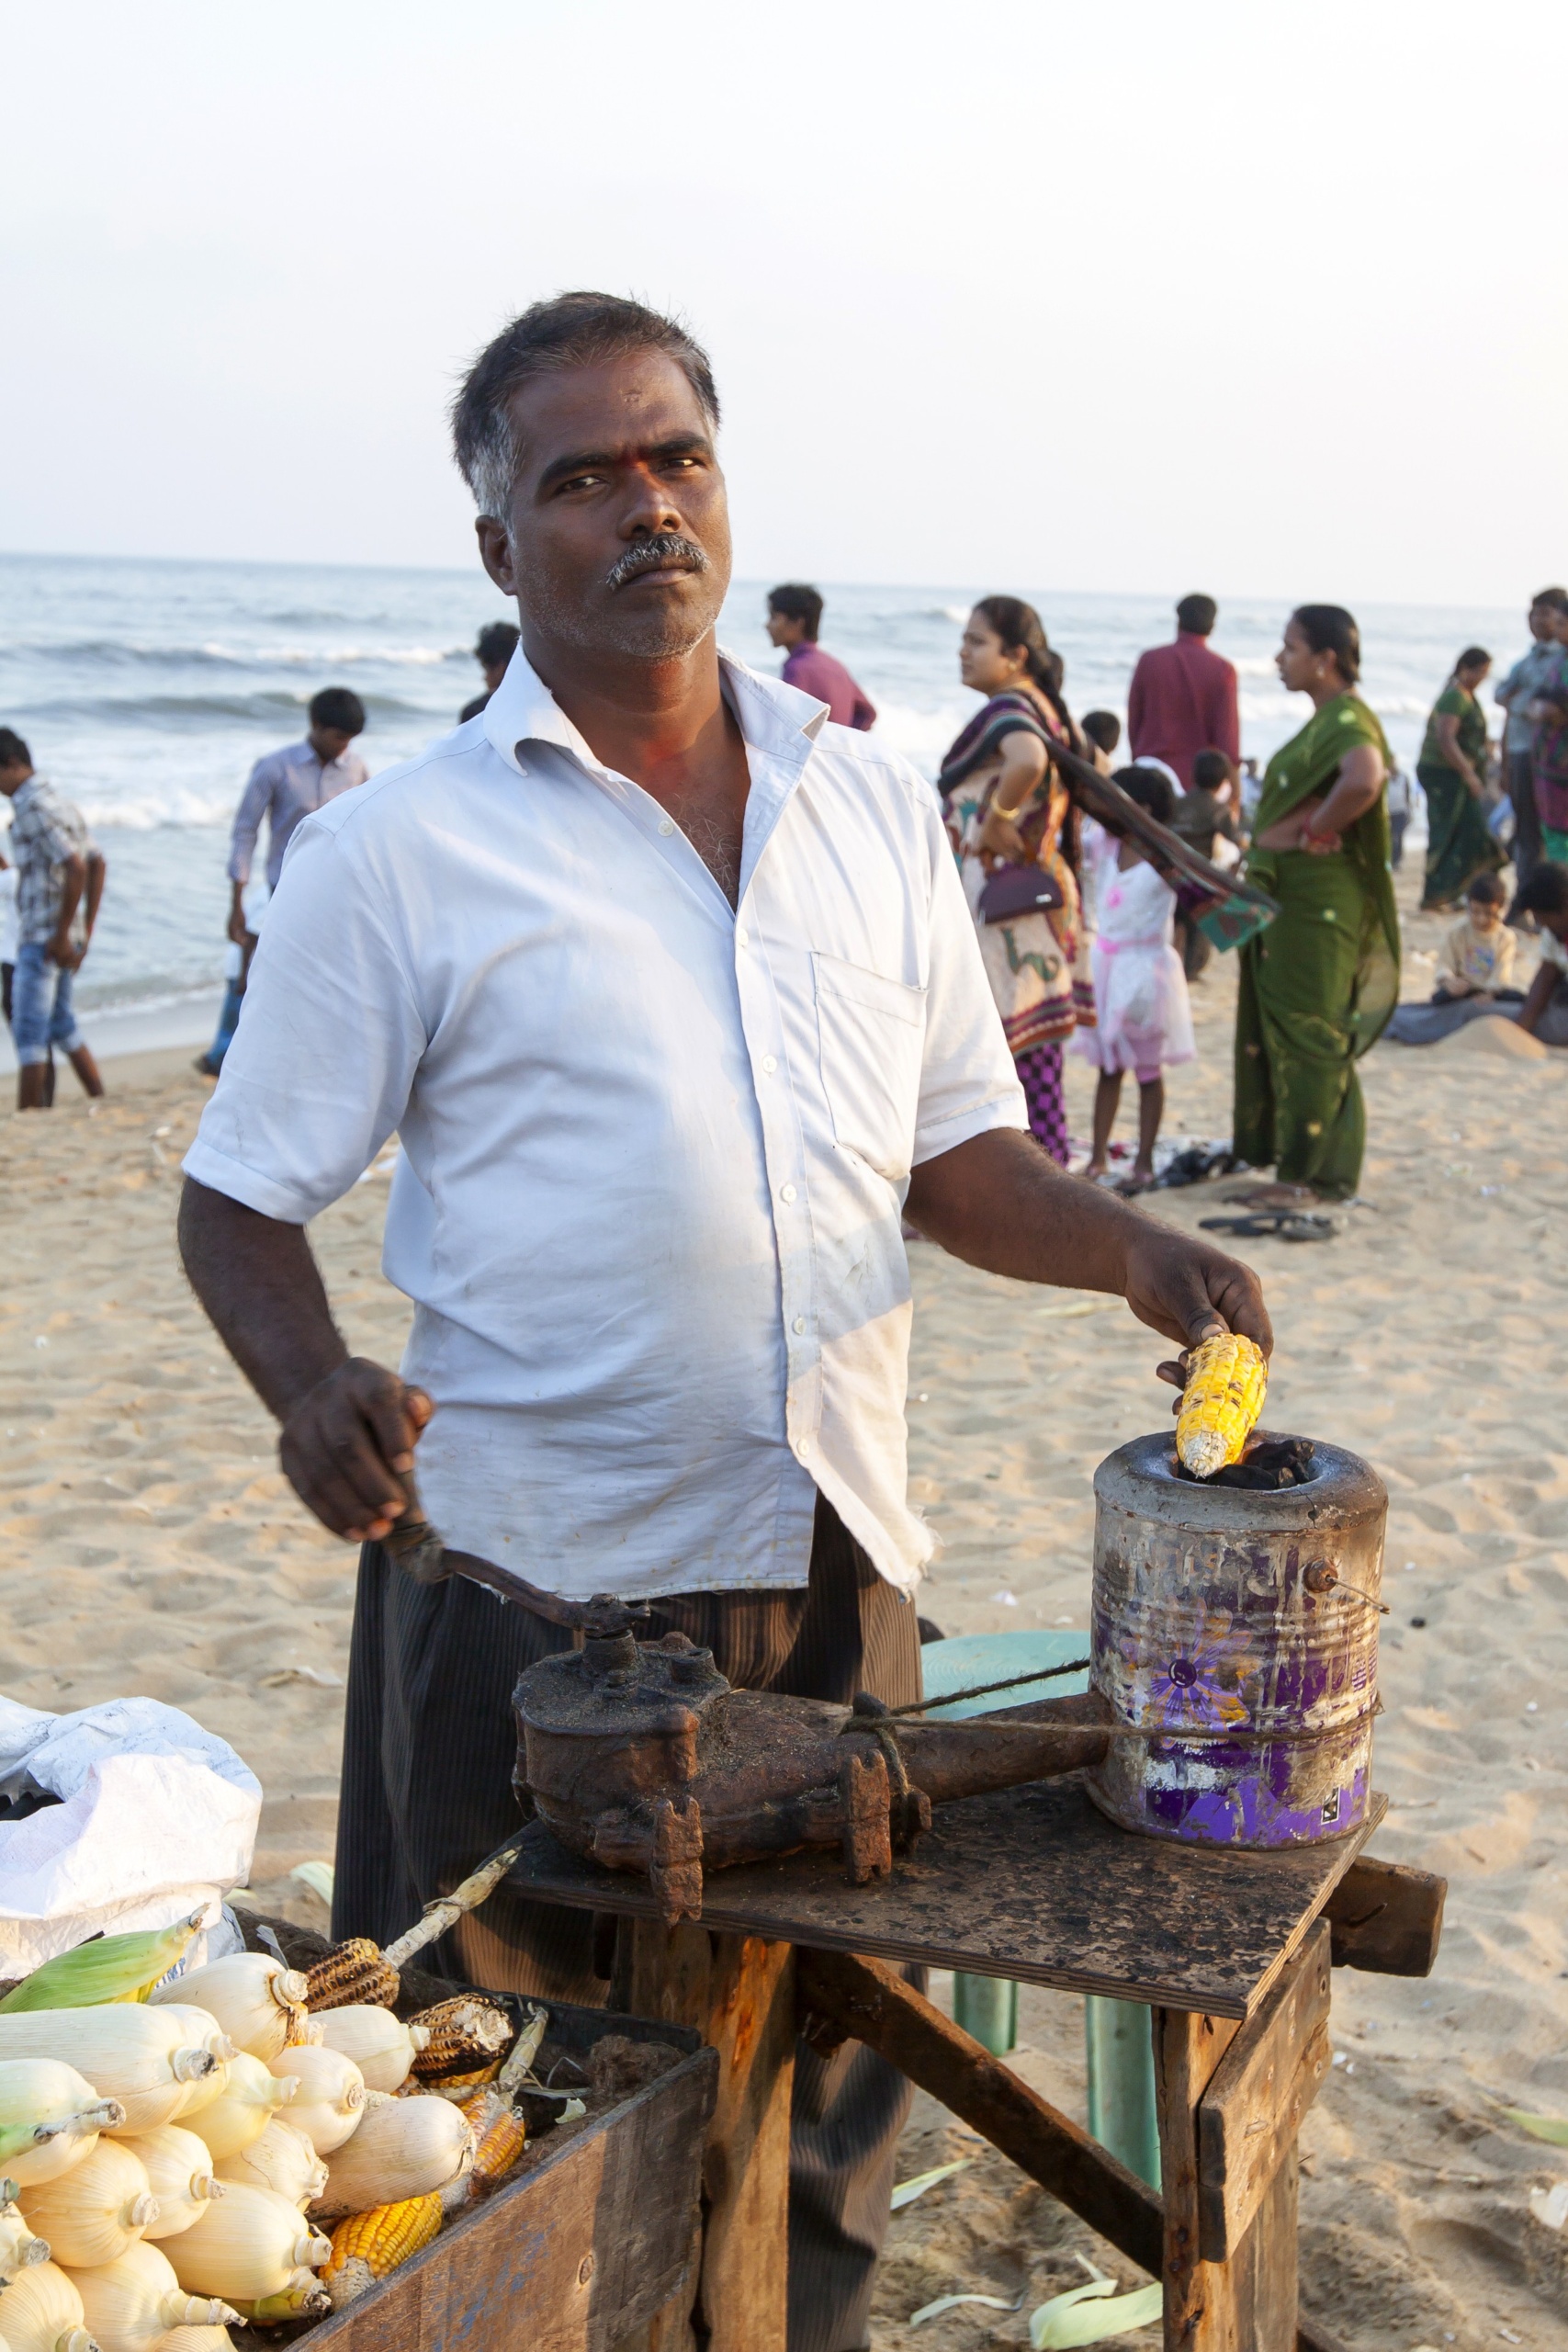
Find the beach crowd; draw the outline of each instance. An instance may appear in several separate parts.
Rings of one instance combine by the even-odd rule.
[[[1075,1159],[1063,1097],[1066,1050],[1097,1069],[1093,1125],[1082,1173],[1134,1193],[1155,1184],[1166,1070],[1195,1055],[1189,990],[1218,947],[1239,955],[1232,1159],[1328,1201],[1354,1195],[1366,1138],[1357,1061],[1385,1032],[1404,1045],[1431,1044],[1483,1012],[1505,1015],[1551,1046],[1568,1044],[1568,592],[1549,586],[1529,606],[1529,646],[1494,690],[1505,723],[1495,741],[1479,695],[1494,666],[1485,648],[1465,647],[1434,702],[1416,770],[1428,829],[1422,909],[1455,910],[1430,1005],[1399,1005],[1400,939],[1393,888],[1415,795],[1360,688],[1360,635],[1342,606],[1303,605],[1287,621],[1276,665],[1284,684],[1311,702],[1312,718],[1266,765],[1242,756],[1236,670],[1212,644],[1219,610],[1210,595],[1183,597],[1173,640],[1143,652],[1130,679],[1125,712],[1069,709],[1064,668],[1033,606],[1008,594],[982,598],[960,636],[958,671],[983,705],[947,752],[936,783],[988,979],[1038,1141],[1061,1166]],[[24,739],[0,727],[0,789],[12,802],[9,855],[0,869],[0,958],[24,1109],[51,1104],[58,1049],[90,1094],[103,1087],[72,1000],[104,897],[106,864],[77,808],[35,769]],[[259,759],[242,795],[230,840],[227,981],[217,1033],[197,1067],[215,1079],[236,1031],[263,913],[299,823],[370,775],[355,748],[367,714],[349,689],[326,685],[310,699],[306,736]],[[813,585],[791,582],[770,593],[765,623],[787,684],[823,706],[832,724],[870,731],[876,707],[820,639],[825,599]],[[484,683],[457,723],[479,720],[517,651],[517,628],[500,621],[482,629],[473,650]],[[1111,1140],[1127,1076],[1137,1087],[1137,1150],[1129,1172],[1111,1174]],[[1536,933],[1541,960],[1529,992],[1513,984],[1518,933]]]

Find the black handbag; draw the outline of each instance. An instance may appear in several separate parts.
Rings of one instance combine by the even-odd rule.
[[[1063,907],[1063,895],[1056,882],[1038,865],[1003,865],[992,872],[980,893],[977,909],[979,921],[984,924],[997,923]]]

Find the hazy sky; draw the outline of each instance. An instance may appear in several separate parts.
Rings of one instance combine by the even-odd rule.
[[[679,308],[713,351],[742,574],[882,581],[1509,603],[1568,571],[1568,357],[1561,192],[1568,16],[1559,0],[1078,0],[649,6],[646,0],[310,0],[242,10],[200,0],[76,0],[73,7],[0,10],[0,84],[6,92],[0,232],[0,546],[18,549],[468,563],[471,511],[447,458],[443,414],[457,372],[514,309],[565,286],[599,285]]]

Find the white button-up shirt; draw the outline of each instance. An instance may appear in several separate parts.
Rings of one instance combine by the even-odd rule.
[[[826,718],[822,705],[726,659],[723,677],[751,769],[737,910],[659,802],[598,760],[519,653],[484,714],[300,822],[253,964],[243,1020],[185,1167],[195,1179],[274,1218],[304,1223],[349,1188],[395,1130],[401,1139],[385,1231],[384,1271],[416,1304],[402,1374],[437,1401],[417,1457],[423,1504],[447,1543],[564,1597],[798,1586],[807,1580],[818,1487],[890,1583],[911,1589],[932,1544],[906,1501],[905,1383],[912,1303],[900,1214],[910,1167],[993,1126],[1024,1127],[1025,1109],[933,796],[908,763]]]

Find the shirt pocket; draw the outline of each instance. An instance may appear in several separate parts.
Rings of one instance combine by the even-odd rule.
[[[925,1026],[926,991],[824,953],[813,952],[822,1082],[837,1144],[856,1154],[889,1182],[900,1182],[908,1175],[918,1108]]]

